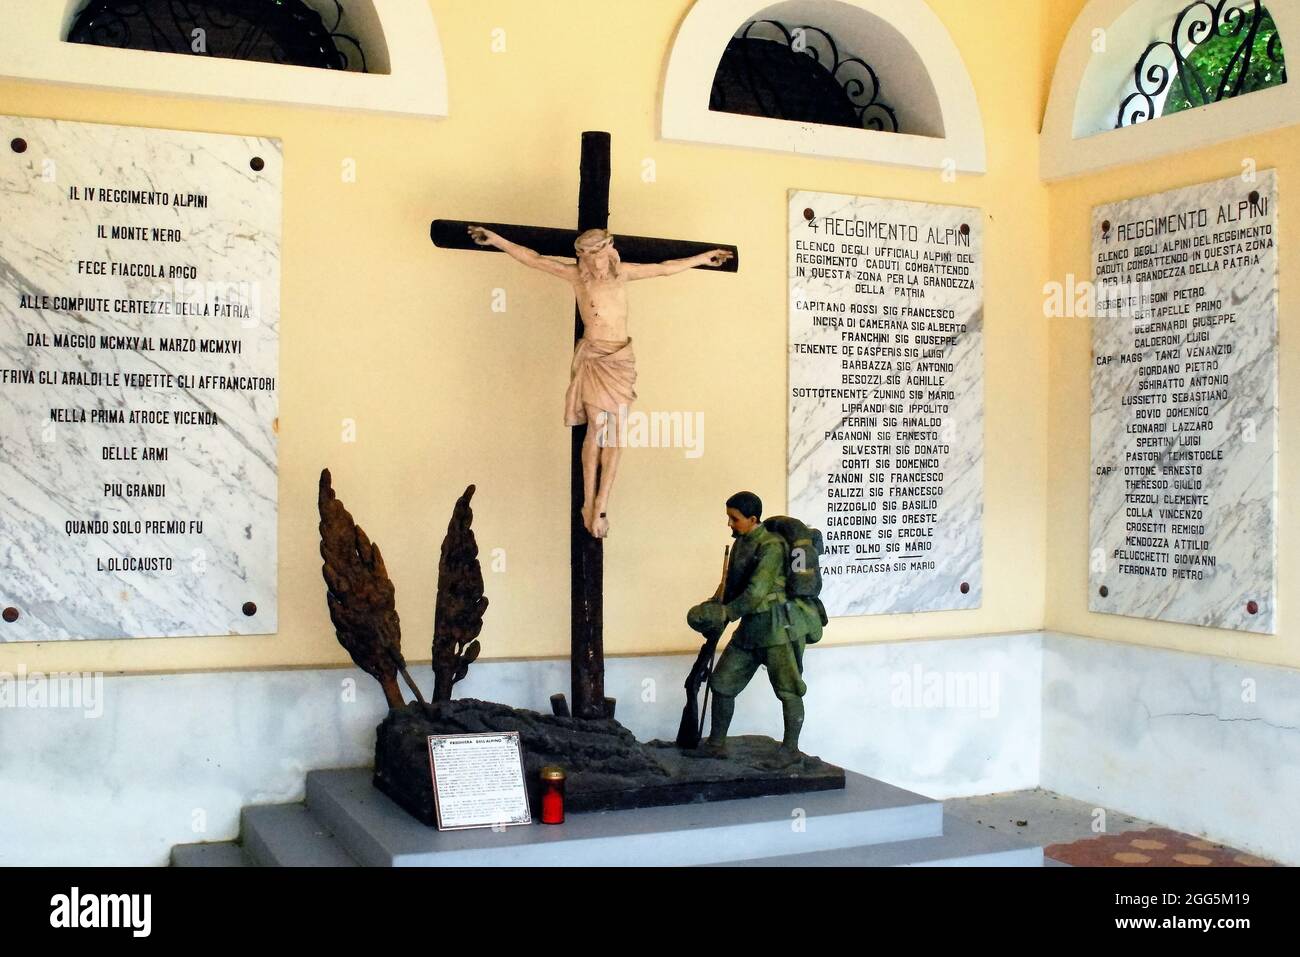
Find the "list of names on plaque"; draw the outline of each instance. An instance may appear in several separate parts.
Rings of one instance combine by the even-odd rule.
[[[7,530],[0,587],[0,642],[270,633],[276,631],[279,270],[282,160],[278,140],[9,117],[0,119],[0,413],[0,524]]]
[[[793,190],[789,197],[789,434],[788,489],[790,514],[823,531],[823,599],[830,616],[845,616],[976,608],[981,600],[983,460],[983,215],[976,209]]]
[[[1276,629],[1277,352],[1278,264],[1276,245],[1276,175],[1269,171],[1098,207],[1091,217],[1097,310],[1093,320],[1090,605],[1092,611],[1265,633]]]

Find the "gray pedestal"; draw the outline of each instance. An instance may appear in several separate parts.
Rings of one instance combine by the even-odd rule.
[[[571,814],[563,825],[439,832],[424,826],[375,789],[365,771],[313,772],[307,778],[307,806],[359,863],[378,866],[525,865],[647,866],[709,864],[769,855],[783,855],[941,835],[942,804],[852,773],[844,790],[632,810]]]
[[[1042,866],[1042,849],[944,817],[941,803],[848,771],[845,790],[666,807],[572,814],[563,825],[439,832],[418,822],[372,785],[369,768],[309,773],[306,804],[245,809],[242,843],[249,862],[257,865],[482,866],[675,866],[732,864],[771,866],[878,866],[931,865]],[[236,855],[176,848],[176,864],[235,864]]]

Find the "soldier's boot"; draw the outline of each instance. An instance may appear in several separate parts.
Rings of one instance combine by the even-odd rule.
[[[734,697],[715,693],[712,700],[710,733],[708,738],[694,751],[694,756],[705,757],[722,757],[726,755],[726,741],[728,730],[734,714],[735,701]]]
[[[791,762],[799,759],[802,755],[799,749],[799,739],[805,715],[804,704],[802,698],[792,697],[782,698],[784,725],[784,736],[780,747],[781,759]]]

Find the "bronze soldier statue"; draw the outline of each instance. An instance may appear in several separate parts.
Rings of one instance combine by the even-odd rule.
[[[784,721],[782,755],[792,762],[800,757],[799,738],[804,719],[803,653],[806,645],[820,640],[826,619],[818,594],[821,585],[816,556],[821,549],[820,534],[794,519],[781,517],[762,522],[762,501],[753,492],[739,492],[726,501],[726,514],[734,542],[720,601],[711,600],[691,608],[687,621],[693,629],[714,637],[731,621],[741,622],[709,678],[708,686],[713,695],[710,734],[694,753],[714,757],[725,755],[727,734],[734,711],[735,697],[746,687],[760,666],[766,666],[772,687],[782,704]]]

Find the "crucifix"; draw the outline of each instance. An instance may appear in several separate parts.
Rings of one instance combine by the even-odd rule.
[[[603,507],[618,459],[604,448],[594,451],[605,466],[604,483],[594,483],[593,449],[605,442],[588,442],[588,430],[612,428],[615,410],[582,399],[594,392],[614,393],[615,401],[630,391],[635,375],[630,356],[630,339],[623,345],[585,338],[584,311],[589,324],[600,326],[604,313],[625,317],[621,284],[604,281],[604,274],[589,276],[582,270],[603,270],[611,261],[615,270],[626,260],[629,278],[648,278],[696,268],[736,273],[739,253],[734,246],[608,234],[611,137],[607,132],[584,132],[582,142],[577,230],[438,219],[431,226],[431,240],[441,248],[507,252],[524,263],[573,281],[578,295],[590,294],[575,307],[575,361],[565,419],[571,426],[571,659],[573,716],[585,719],[613,718],[614,702],[604,695],[603,616],[603,537],[609,531]],[[556,714],[568,714],[568,705],[561,693],[551,697]],[[542,257],[578,258],[578,266],[564,265]],[[587,411],[604,413],[594,422]]]

